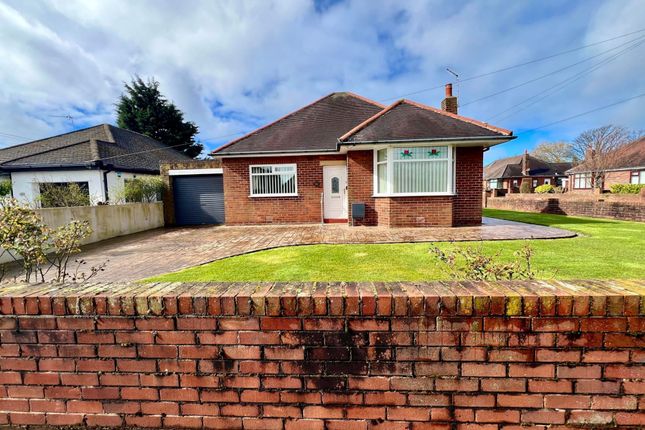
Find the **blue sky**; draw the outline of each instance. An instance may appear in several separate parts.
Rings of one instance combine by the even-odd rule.
[[[445,69],[456,70],[464,81],[457,85],[461,114],[514,130],[518,140],[490,149],[485,161],[522,152],[543,141],[570,140],[585,129],[611,123],[639,129],[645,128],[645,97],[538,130],[531,129],[645,92],[645,42],[645,31],[603,43],[596,42],[645,28],[645,2],[638,0],[610,1],[459,1],[331,0],[129,1],[121,0],[99,1],[56,0],[37,2],[0,0],[0,147],[104,122],[115,122],[114,105],[124,85],[135,74],[160,80],[162,91],[200,127],[200,138],[209,150],[332,91],[352,91],[387,104],[411,92],[410,99],[438,107],[443,96],[442,85],[455,79]],[[590,44],[594,46],[477,79],[467,78]]]

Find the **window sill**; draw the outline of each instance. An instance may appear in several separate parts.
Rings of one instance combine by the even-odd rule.
[[[445,192],[447,193],[409,193],[387,194],[375,194],[371,196],[374,198],[378,198],[385,197],[389,198],[404,197],[422,197],[445,196],[456,196],[456,193],[451,193]]]
[[[274,194],[258,195],[254,195],[252,194],[248,196],[251,198],[273,198],[292,197],[299,197],[299,194]]]

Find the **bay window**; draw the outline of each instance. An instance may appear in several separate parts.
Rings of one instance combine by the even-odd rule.
[[[296,164],[277,164],[273,165],[252,165],[249,167],[250,171],[250,195],[253,197],[272,197],[297,196],[297,169]]]
[[[417,195],[439,195],[452,194],[454,186],[454,165],[453,146],[412,146],[400,147],[396,146],[375,150],[374,163],[374,188],[376,196]]]

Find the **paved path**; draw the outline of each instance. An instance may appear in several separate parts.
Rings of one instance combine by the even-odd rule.
[[[527,239],[552,239],[576,236],[573,232],[554,228],[488,218],[484,218],[484,225],[474,227],[444,228],[400,228],[354,227],[336,224],[317,225],[222,226],[164,229],[159,229],[103,241],[86,247],[79,257],[88,262],[86,268],[109,260],[105,271],[98,274],[92,281],[131,281],[166,273],[228,257],[266,249],[292,245],[323,244],[399,243],[412,242],[502,240]]]

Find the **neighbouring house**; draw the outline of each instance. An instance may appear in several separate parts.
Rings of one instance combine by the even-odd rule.
[[[607,162],[601,175],[602,181],[601,187],[596,187],[602,191],[609,191],[612,185],[619,184],[645,184],[645,138],[641,138],[620,147],[607,156]],[[591,162],[584,162],[566,171],[570,178],[569,185],[569,190],[576,192],[591,192],[594,188],[594,173]]]
[[[107,203],[118,198],[124,187],[125,182],[140,176],[159,175],[160,161],[187,161],[191,159],[183,154],[153,139],[141,134],[106,124],[92,127],[22,144],[0,149],[0,175],[11,179],[13,197],[32,205],[38,206],[41,186],[46,183],[64,186],[68,184],[75,183],[88,194],[91,204]]]
[[[519,193],[522,182],[525,181],[529,183],[532,190],[541,185],[549,184],[555,187],[561,187],[566,188],[568,177],[566,173],[572,166],[572,162],[556,163],[550,163],[535,157],[529,154],[526,150],[523,155],[515,156],[497,160],[484,167],[484,185],[486,190],[497,190],[494,192],[498,194],[513,193]]]
[[[442,110],[404,99],[387,106],[348,92],[333,93],[221,147],[210,155],[222,160],[224,217],[227,224],[297,223],[340,222],[373,226],[404,227],[453,226],[476,225],[481,223],[483,153],[487,148],[514,139],[511,131],[458,115],[457,98],[452,95],[452,86],[448,83]]]

